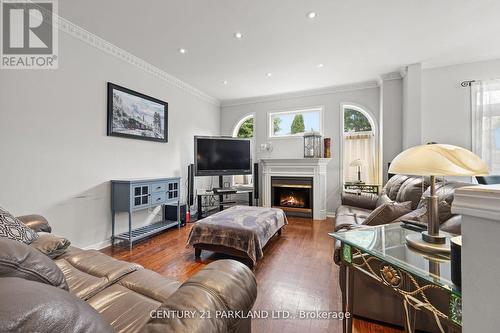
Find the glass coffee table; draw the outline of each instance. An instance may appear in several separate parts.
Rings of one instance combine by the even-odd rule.
[[[346,268],[346,287],[342,297],[343,311],[352,313],[353,303],[353,275],[354,271],[360,272],[380,283],[382,287],[390,288],[397,295],[401,298],[405,316],[405,331],[414,333],[416,311],[424,311],[430,314],[435,321],[438,328],[443,332],[461,332],[462,316],[462,300],[460,288],[451,281],[451,263],[448,255],[430,255],[416,251],[406,245],[406,235],[421,232],[410,228],[401,223],[394,223],[385,225],[370,227],[361,227],[345,231],[336,232],[328,234],[342,243],[341,252],[342,263]],[[352,319],[344,321],[344,332],[352,333]]]

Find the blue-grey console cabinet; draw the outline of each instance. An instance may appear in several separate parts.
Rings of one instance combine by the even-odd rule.
[[[111,180],[112,235],[111,241],[113,245],[116,239],[128,242],[130,250],[134,242],[162,231],[175,226],[180,227],[180,178],[146,178]],[[162,205],[162,220],[136,229],[132,229],[132,212],[156,207]],[[115,218],[116,212],[128,212],[128,231],[115,235]],[[177,204],[177,221],[170,221],[165,219],[164,208],[166,204],[170,205]]]

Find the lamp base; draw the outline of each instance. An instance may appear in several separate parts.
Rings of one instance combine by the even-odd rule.
[[[434,235],[430,235],[428,231],[424,231],[421,233],[422,239],[426,242],[436,244],[445,244],[446,242],[447,237],[442,234]]]
[[[408,245],[413,248],[423,252],[437,254],[449,254],[451,250],[450,249],[450,242],[448,238],[444,236],[438,236],[445,238],[445,242],[441,244],[437,243],[431,243],[424,240],[422,235],[416,233],[414,234],[410,234],[406,236],[406,240]]]

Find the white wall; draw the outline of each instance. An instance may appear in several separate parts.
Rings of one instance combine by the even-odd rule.
[[[500,59],[496,60],[486,61],[435,68],[425,69],[422,72],[422,143],[433,141],[440,143],[447,143],[456,145],[471,149],[471,129],[470,106],[470,88],[465,88],[460,86],[461,82],[467,80],[475,80],[496,79],[500,78]]]
[[[406,74],[403,79],[403,113],[402,118],[403,124],[402,143],[403,149],[405,149],[420,144],[422,140],[422,116],[421,105],[422,101],[421,94],[422,85],[421,80],[421,64],[413,64],[406,67]]]
[[[47,71],[41,70],[3,70],[0,74],[0,152],[2,159],[0,166],[0,205],[15,214],[39,213],[45,215],[52,225],[55,233],[65,236],[78,246],[86,246],[98,243],[109,238],[111,231],[110,198],[110,179],[126,177],[173,176],[185,177],[187,166],[193,159],[193,135],[219,135],[220,111],[218,106],[205,102],[170,84],[131,65],[65,34],[60,33],[59,69]],[[169,102],[169,143],[159,143],[106,136],[106,84],[109,81]],[[136,213],[137,221],[155,218],[155,212]],[[118,221],[123,230],[126,225],[126,214],[120,214]]]
[[[319,95],[300,97],[293,97],[285,95],[277,98],[260,102],[256,98],[253,102],[249,99],[243,104],[235,105],[231,102],[223,102],[221,110],[221,132],[225,135],[231,135],[236,123],[244,116],[253,112],[256,116],[255,125],[256,147],[256,158],[303,158],[303,138],[282,138],[268,139],[267,126],[268,112],[298,109],[319,106],[324,106],[324,137],[332,137],[332,161],[328,164],[327,185],[327,212],[332,214],[340,202],[341,185],[340,174],[340,160],[339,156],[341,132],[341,103],[353,103],[363,107],[374,115],[376,121],[378,122],[379,110],[379,87],[328,93]],[[260,152],[259,145],[270,141],[273,146],[273,152]]]
[[[387,180],[388,163],[392,161],[402,150],[402,143],[403,133],[402,129],[403,123],[403,116],[402,112],[403,106],[403,84],[401,79],[383,80],[382,82],[381,89],[381,120],[380,122],[382,130],[382,148],[382,177],[384,184]]]

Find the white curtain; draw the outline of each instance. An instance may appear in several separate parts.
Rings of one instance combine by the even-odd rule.
[[[472,84],[471,96],[472,116],[472,139],[473,151],[483,159],[487,163],[491,175],[500,175],[500,80],[490,80],[486,81],[479,81]]]
[[[357,172],[358,168],[354,166],[350,166],[351,162],[357,159],[360,159],[362,163],[361,170],[361,180],[368,184],[378,184],[378,170],[376,158],[375,135],[371,132],[358,132],[356,133],[344,133],[344,152],[343,167],[344,181],[356,181],[358,178]]]

